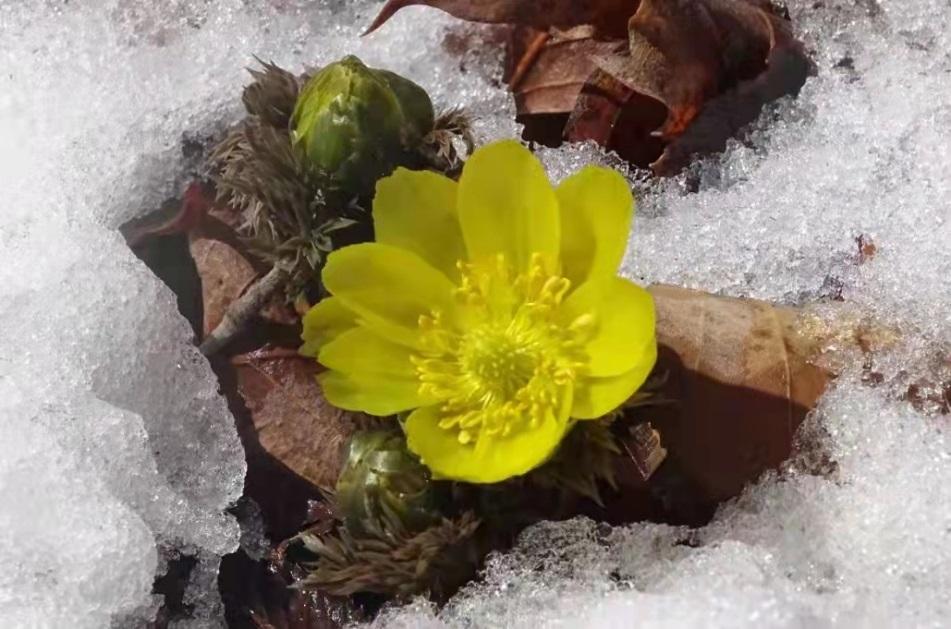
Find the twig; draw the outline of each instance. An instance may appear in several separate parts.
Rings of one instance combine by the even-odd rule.
[[[272,295],[285,283],[289,276],[287,270],[281,265],[277,263],[266,275],[256,282],[240,297],[229,305],[222,320],[214,330],[204,340],[198,349],[206,356],[210,356],[218,352],[225,346],[239,333],[249,320],[257,314]]]
[[[511,78],[509,82],[509,88],[513,91],[517,89],[540,56],[543,50],[551,38],[550,32],[544,32],[535,35],[522,56],[519,60]]]

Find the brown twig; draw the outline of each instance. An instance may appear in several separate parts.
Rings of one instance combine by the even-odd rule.
[[[250,319],[258,313],[271,296],[281,288],[289,277],[288,271],[281,265],[277,263],[266,275],[256,282],[240,297],[229,305],[222,320],[218,325],[202,342],[199,349],[206,356],[210,356],[218,352],[225,346],[240,332]]]
[[[530,43],[518,63],[509,82],[510,89],[514,91],[522,82],[541,54],[551,37],[550,33],[544,32],[536,35]]]

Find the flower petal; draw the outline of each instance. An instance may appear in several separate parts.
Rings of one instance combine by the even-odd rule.
[[[561,308],[567,323],[585,314],[593,314],[596,322],[596,331],[585,347],[589,357],[588,376],[597,377],[615,376],[629,371],[645,360],[645,352],[649,352],[649,346],[655,342],[655,312],[653,299],[648,291],[623,278],[613,277],[603,281],[587,282],[569,295]]]
[[[571,389],[566,387],[559,392],[561,406],[556,413],[551,413],[537,429],[516,432],[509,436],[495,438],[488,444],[482,443],[478,448],[473,444],[460,444],[457,432],[438,427],[442,416],[439,406],[429,406],[417,409],[408,418],[405,425],[409,449],[420,457],[424,464],[433,472],[435,477],[474,483],[494,483],[527,473],[547,461],[555,451],[571,425],[568,416],[571,405]]]
[[[304,343],[299,350],[300,354],[311,357],[316,357],[321,347],[343,332],[355,326],[356,322],[354,313],[346,308],[340,300],[333,297],[324,299],[310,309],[302,319],[302,338]]]
[[[419,340],[419,317],[435,310],[451,313],[453,306],[452,298],[453,284],[442,274],[413,253],[401,248],[375,243],[365,243],[345,247],[330,254],[322,275],[326,288],[348,308],[358,315],[361,322],[391,341],[415,347]]]
[[[458,184],[445,176],[427,171],[415,171],[399,168],[394,174],[378,182],[373,207],[373,217],[377,242],[403,248],[415,253],[432,266],[453,280],[458,277],[457,261],[465,259],[465,247],[456,207]]]
[[[581,420],[598,419],[618,408],[634,394],[647,379],[656,361],[657,351],[656,342],[650,342],[641,355],[642,359],[633,369],[621,375],[603,378],[585,378],[577,382],[574,389],[573,406],[570,414],[572,418]]]
[[[459,217],[470,260],[479,260],[502,253],[515,264],[518,271],[526,269],[534,253],[541,253],[553,262],[557,260],[560,228],[557,199],[543,167],[530,151],[515,141],[501,141],[476,150],[466,163],[459,184]]]
[[[560,208],[561,228],[561,248],[562,274],[578,286],[591,279],[616,276],[626,248],[633,216],[634,202],[630,186],[620,174],[612,169],[589,166],[563,181],[556,190]]]
[[[411,351],[406,347],[389,341],[365,327],[355,327],[343,333],[322,348],[317,360],[329,369],[356,376],[396,378],[405,378],[418,382],[415,369],[410,359]]]
[[[358,412],[363,412],[377,416],[387,416],[406,411],[421,406],[425,401],[420,398],[418,384],[415,380],[394,378],[382,378],[374,376],[362,376],[350,375],[335,371],[328,371],[318,375],[317,379],[328,402],[341,409]]]

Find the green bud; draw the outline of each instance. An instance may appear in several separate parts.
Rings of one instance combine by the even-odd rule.
[[[429,472],[407,449],[404,435],[396,431],[379,430],[359,432],[351,439],[347,461],[338,479],[336,490],[337,507],[347,529],[356,536],[366,535],[370,529],[377,529],[381,524],[386,528],[397,527],[411,533],[422,531],[441,519],[434,497]]]
[[[300,93],[291,120],[292,137],[295,145],[301,147],[314,165],[335,178],[348,190],[361,192],[400,165],[408,165],[414,150],[424,136],[433,129],[435,115],[428,94],[417,84],[391,72],[369,68],[356,57],[350,56],[323,68],[309,80]]]

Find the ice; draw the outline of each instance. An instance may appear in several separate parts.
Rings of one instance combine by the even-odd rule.
[[[241,526],[224,512],[241,495],[244,462],[231,417],[170,293],[127,249],[115,227],[177,194],[196,164],[192,150],[241,115],[237,95],[255,55],[297,71],[352,53],[412,77],[431,91],[438,106],[469,106],[481,140],[517,135],[512,100],[500,86],[499,49],[491,28],[461,25],[436,10],[409,8],[372,37],[357,38],[380,4],[369,0],[104,0],[88,2],[0,0],[0,478],[0,626],[134,626],[150,619],[161,602],[151,583],[177,555],[198,557],[187,597],[196,625],[213,626],[221,619],[215,583],[218,558],[241,544]],[[518,549],[491,559],[483,582],[465,590],[441,611],[421,602],[386,611],[377,626],[428,627],[936,626],[951,623],[951,452],[939,404],[918,411],[901,397],[911,383],[946,380],[951,339],[951,144],[951,5],[939,0],[793,1],[789,8],[820,69],[798,98],[769,109],[748,138],[675,180],[657,183],[627,170],[640,202],[624,273],[643,282],[671,282],[723,293],[805,305],[834,295],[904,332],[902,343],[873,362],[882,384],[865,385],[858,362],[850,365],[807,424],[802,457],[755,484],[696,531],[645,523],[612,529],[584,519],[527,530]],[[555,179],[590,161],[619,167],[618,159],[587,145],[541,151]],[[831,475],[812,474],[816,446],[837,463]],[[874,258],[858,265],[858,237],[877,246]],[[243,543],[259,547],[252,516]]]

